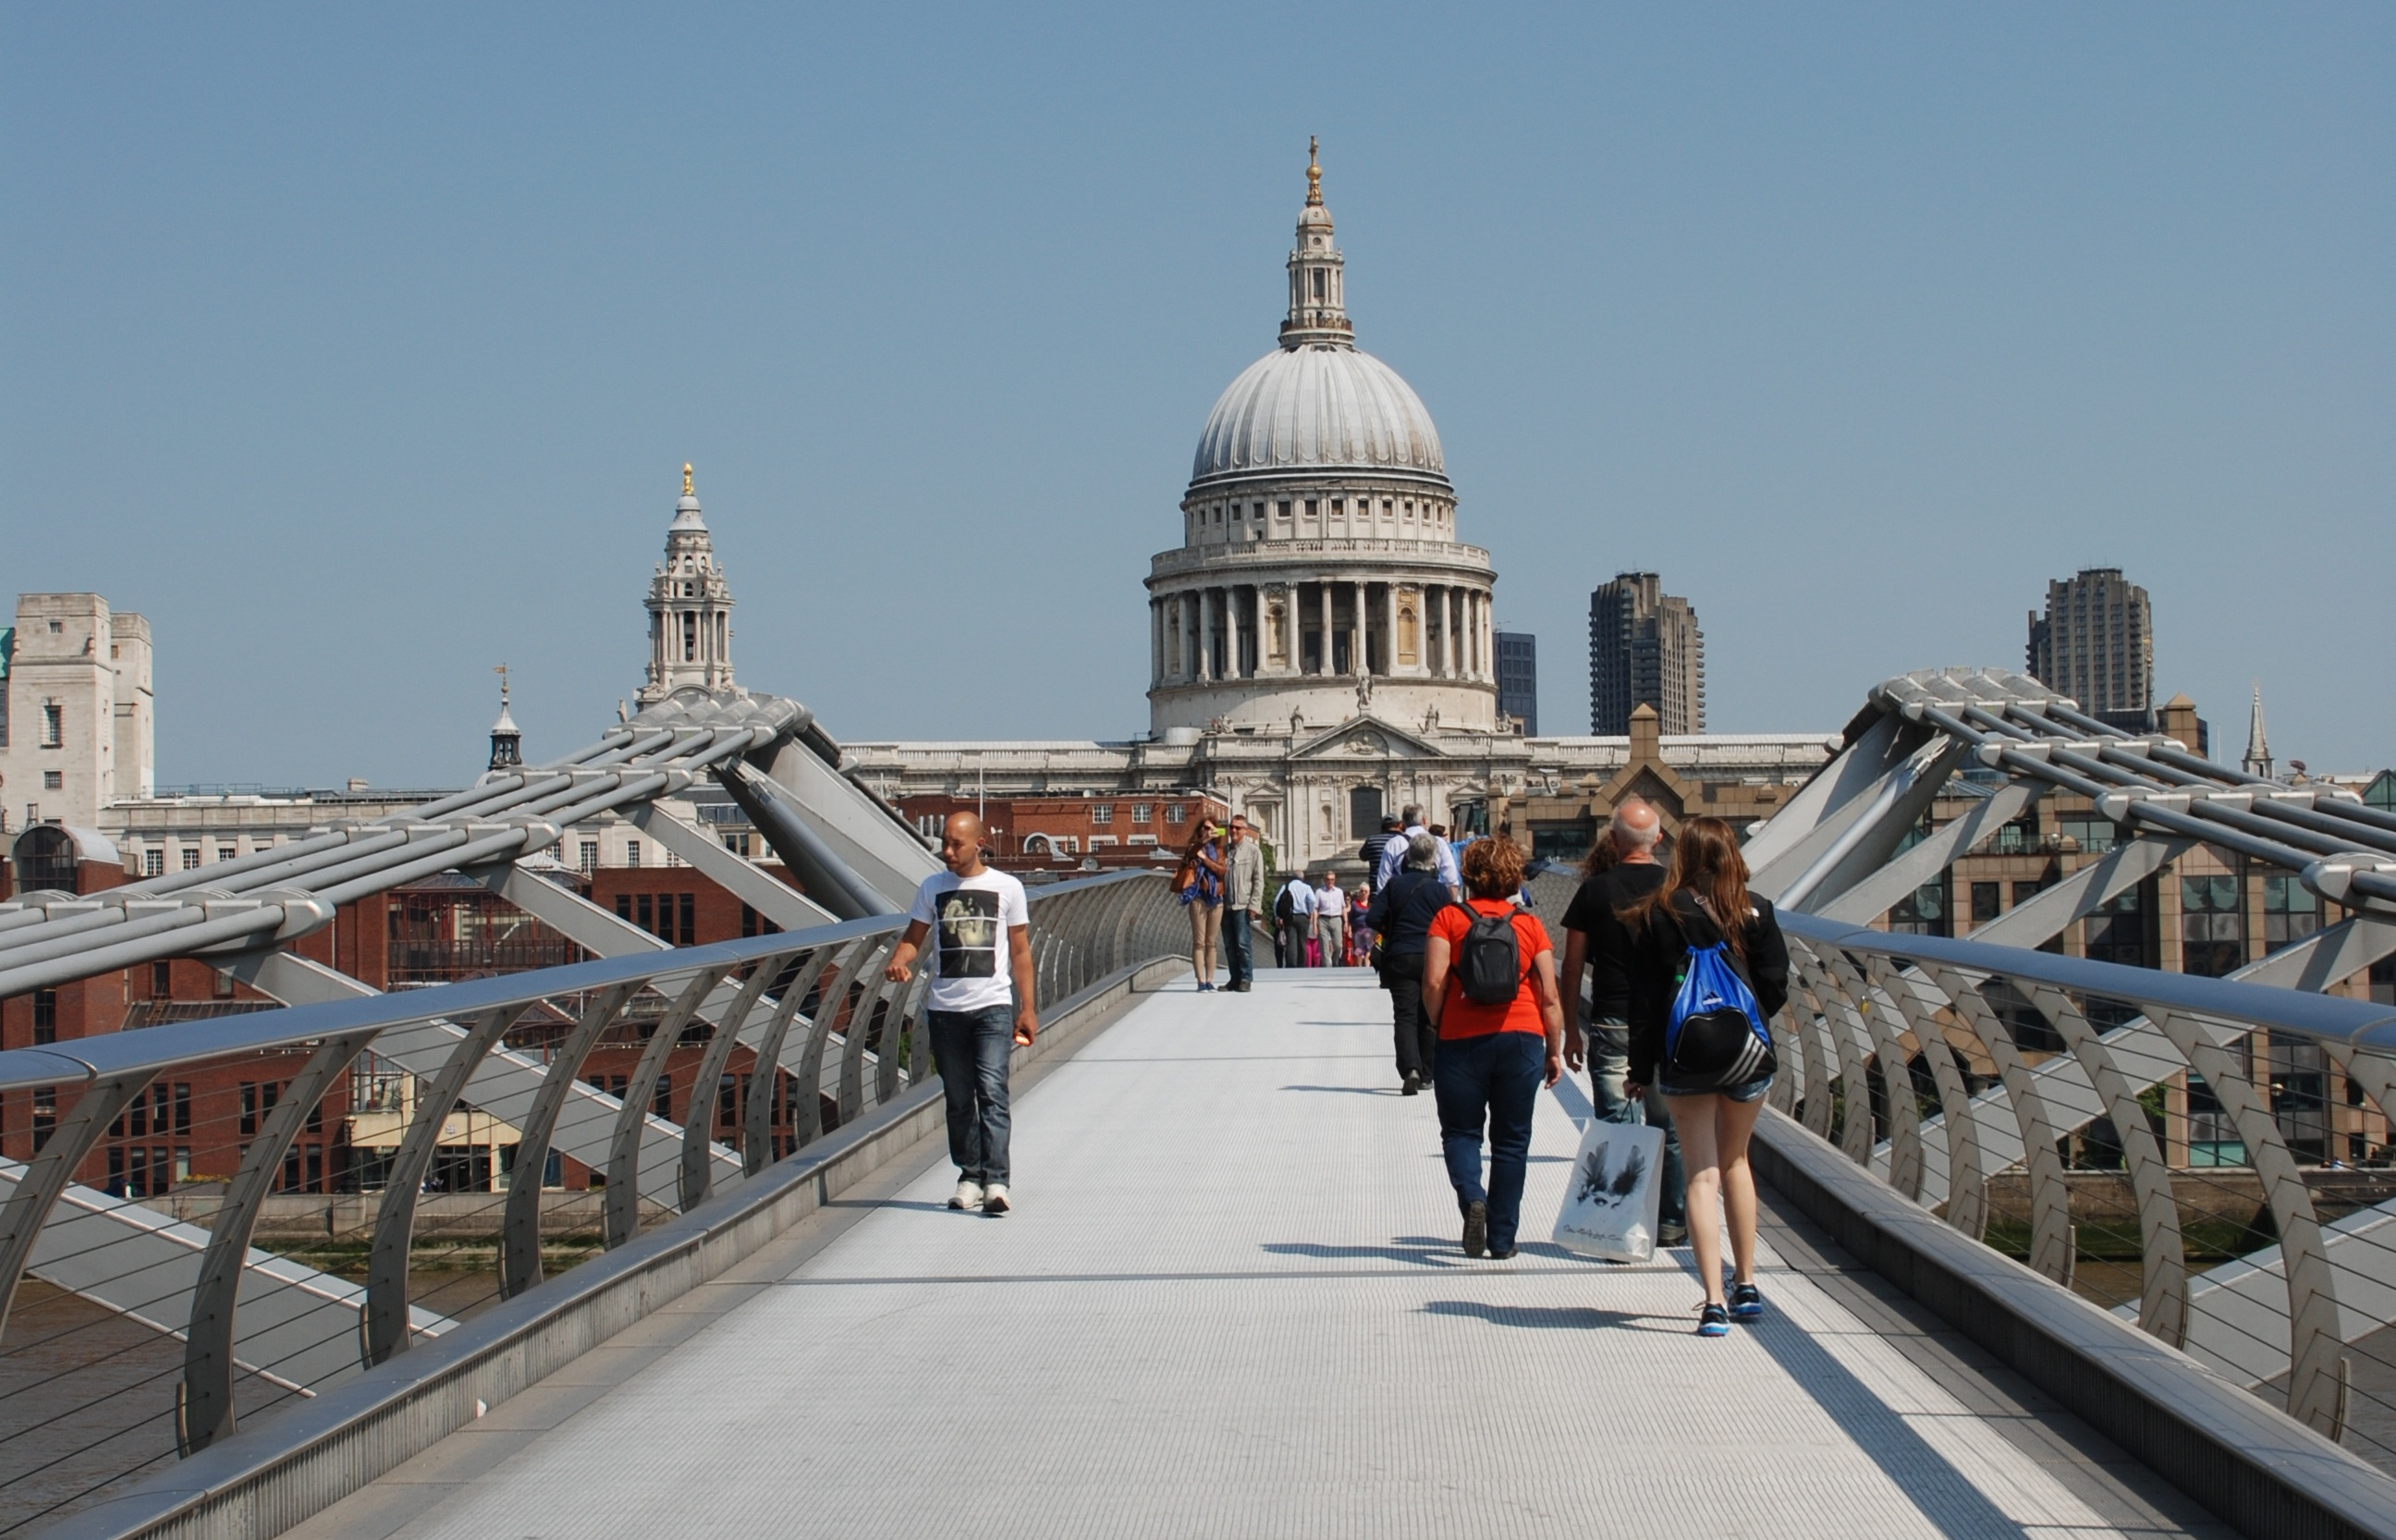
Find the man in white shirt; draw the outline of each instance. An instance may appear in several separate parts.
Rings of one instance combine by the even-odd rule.
[[[1390,841],[1384,848],[1378,871],[1375,875],[1373,885],[1377,891],[1394,878],[1400,870],[1408,843],[1415,834],[1428,832],[1424,808],[1419,804],[1408,804],[1402,811],[1403,834]],[[1455,852],[1445,840],[1439,840],[1436,858],[1439,877],[1453,897],[1460,891],[1460,881]]]
[[[1276,900],[1275,908],[1280,965],[1285,968],[1304,967],[1306,963],[1306,942],[1311,932],[1315,900],[1312,890],[1302,872],[1293,874]]]
[[[889,981],[905,984],[927,934],[938,927],[925,1020],[944,1092],[950,1148],[961,1178],[948,1206],[998,1216],[1009,1211],[1011,1116],[1008,1080],[1012,1046],[1032,1044],[1038,1029],[1025,892],[1019,880],[987,867],[980,858],[985,828],[976,814],[951,814],[943,828],[941,856],[949,870],[924,880],[915,897],[908,926],[885,972]]]
[[[1321,886],[1314,891],[1316,936],[1319,942],[1320,967],[1343,966],[1348,901],[1335,873],[1327,870],[1321,874]]]

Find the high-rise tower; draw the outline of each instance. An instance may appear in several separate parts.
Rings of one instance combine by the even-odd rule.
[[[2126,581],[2119,568],[2083,569],[2073,578],[2049,581],[2046,615],[2030,614],[2027,658],[2030,674],[2049,687],[2075,699],[2081,710],[2134,732],[2151,726],[2153,659],[2150,604],[2146,590]]]
[[[1628,736],[1631,712],[1642,703],[1657,710],[1661,735],[1700,735],[1705,729],[1703,635],[1695,611],[1685,599],[1662,593],[1657,573],[1623,573],[1591,594],[1590,630],[1591,730],[1597,737]]]
[[[682,494],[668,531],[665,561],[657,568],[646,604],[650,616],[651,651],[646,683],[636,697],[643,705],[654,702],[688,684],[717,692],[736,687],[729,652],[729,615],[734,604],[724,574],[712,552],[711,537],[694,492],[692,466],[685,464]]]

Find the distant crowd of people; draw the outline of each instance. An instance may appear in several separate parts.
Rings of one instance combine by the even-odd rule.
[[[1251,989],[1259,932],[1284,968],[1371,966],[1391,997],[1394,1056],[1403,1095],[1434,1092],[1445,1167],[1458,1207],[1464,1254],[1504,1261],[1518,1254],[1524,1185],[1539,1089],[1586,1067],[1599,1119],[1665,1127],[1658,1243],[1691,1245],[1704,1290],[1697,1332],[1714,1337],[1764,1310],[1754,1275],[1757,1208],[1747,1147],[1776,1070],[1765,1021],[1786,1002],[1790,960],[1770,904],[1753,893],[1734,830],[1711,816],[1687,819],[1669,844],[1654,807],[1633,798],[1617,807],[1581,867],[1581,883],[1564,911],[1563,963],[1524,888],[1527,855],[1508,832],[1454,843],[1415,805],[1386,820],[1358,852],[1365,875],[1348,889],[1334,870],[1292,872],[1272,893],[1258,833],[1244,816],[1197,822],[1171,882],[1190,918],[1196,989]],[[945,871],[925,882],[887,971],[904,982],[928,934],[939,932],[927,1021],[947,1098],[951,1148],[961,1176],[950,1206],[1000,1215],[1009,1208],[1007,1059],[1037,1032],[1022,885],[982,863],[979,820],[959,813],[942,831]],[[1686,986],[1691,976],[1728,980],[1738,1009],[1694,1018]]]

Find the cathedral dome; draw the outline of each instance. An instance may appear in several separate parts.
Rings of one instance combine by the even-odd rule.
[[[1345,470],[1408,473],[1444,479],[1444,454],[1432,418],[1411,387],[1389,365],[1344,342],[1315,342],[1277,349],[1243,371],[1222,393],[1209,415],[1193,460],[1192,484],[1218,477]]]

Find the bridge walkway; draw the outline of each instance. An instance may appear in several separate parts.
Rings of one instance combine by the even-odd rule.
[[[1698,1290],[1683,1250],[1642,1268],[1599,1267],[1546,1246],[1587,1101],[1569,1080],[1541,1099],[1526,1209],[1532,1243],[1511,1263],[1467,1262],[1440,1163],[1432,1099],[1396,1095],[1384,998],[1363,973],[1265,973],[1250,995],[1162,992],[1018,1091],[1015,1152],[1018,1212],[1002,1221],[945,1211],[952,1174],[933,1139],[759,1255],[300,1527],[297,1536],[712,1536],[1573,1535],[2136,1536],[2228,1533],[2192,1504],[1834,1249],[1791,1211],[1767,1203],[1766,1321],[1712,1343],[1692,1335]]]

